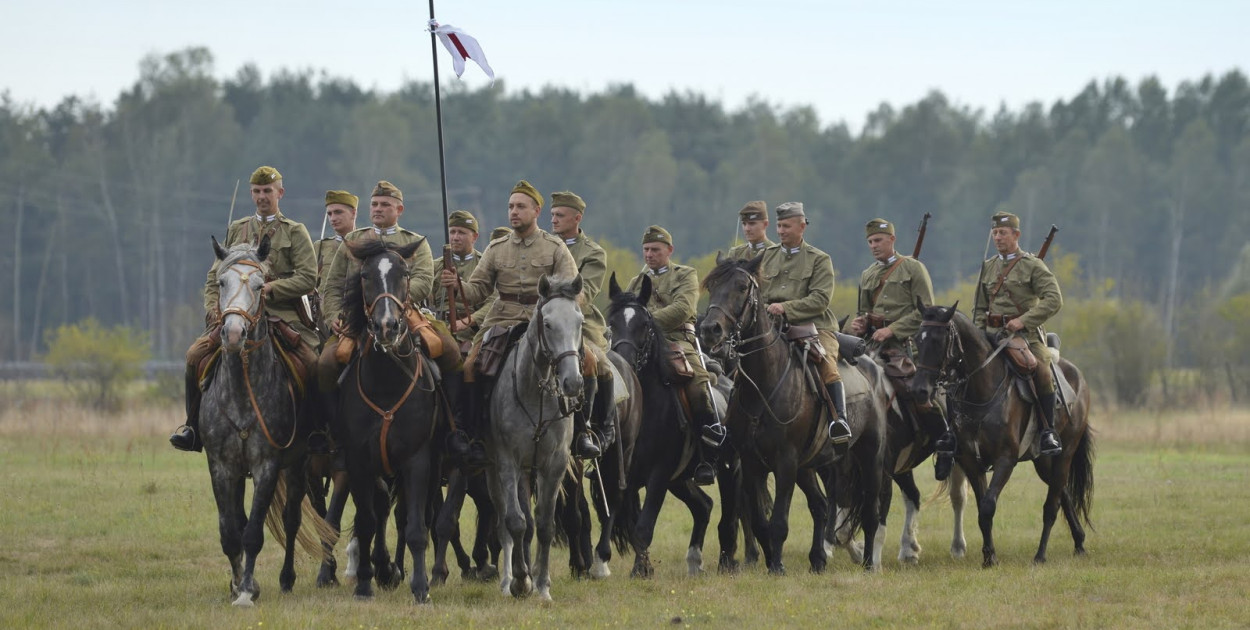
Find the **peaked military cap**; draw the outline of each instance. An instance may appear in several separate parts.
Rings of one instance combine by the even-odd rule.
[[[1020,221],[1018,216],[1008,212],[1000,210],[992,216],[992,227],[1008,227],[1019,230],[1020,226]]]
[[[249,180],[250,184],[255,185],[259,185],[268,184],[282,179],[282,175],[274,167],[268,166],[261,166],[254,171]]]
[[[502,237],[511,235],[513,231],[508,227],[501,226],[493,229],[490,235],[490,240],[493,241],[497,239]]]
[[[785,202],[776,207],[777,218],[780,220],[797,217],[806,219],[802,202]]]
[[[380,180],[372,191],[371,196],[387,196],[403,202],[403,197],[402,191],[390,182],[385,180]]]
[[[739,211],[740,221],[767,221],[767,207],[765,201],[758,200],[749,202]]]
[[[876,234],[882,234],[895,235],[895,228],[893,224],[886,220],[881,218],[873,218],[866,225],[866,238]]]
[[[330,190],[325,192],[325,205],[328,206],[332,204],[341,204],[349,206],[353,209],[357,209],[359,200],[357,196],[343,190]]]
[[[535,187],[525,180],[521,180],[512,188],[511,193],[521,193],[533,198],[540,208],[545,205],[545,201],[542,195]]]
[[[568,207],[576,210],[580,213],[583,213],[586,207],[584,200],[578,195],[569,191],[564,191],[552,193],[551,207]]]
[[[654,242],[663,243],[673,247],[673,242],[671,234],[665,229],[657,225],[652,225],[647,228],[642,240],[643,244]]]
[[[479,232],[479,226],[477,221],[471,213],[465,210],[456,210],[449,215],[449,227],[457,227],[472,230],[475,234]]]

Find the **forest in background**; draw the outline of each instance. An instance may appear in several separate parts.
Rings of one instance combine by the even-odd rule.
[[[735,242],[737,211],[748,200],[803,201],[812,223],[807,239],[832,255],[840,283],[833,302],[840,316],[854,309],[853,285],[868,262],[862,225],[876,215],[899,225],[899,250],[909,254],[921,215],[933,213],[923,255],[942,301],[970,306],[972,281],[984,253],[990,213],[1003,206],[1022,216],[1025,249],[1036,250],[1052,222],[1061,228],[1049,261],[1062,280],[1067,305],[1053,327],[1065,336],[1065,348],[1109,399],[1140,405],[1161,375],[1246,396],[1250,347],[1250,83],[1241,70],[1165,86],[1153,77],[1094,79],[1068,99],[991,112],[968,108],[938,91],[898,110],[883,103],[859,130],[820,120],[812,107],[781,107],[759,99],[733,110],[701,94],[676,92],[649,100],[628,84],[589,94],[556,87],[510,92],[503,81],[474,91],[450,81],[442,90],[450,206],[474,211],[487,227],[506,223],[506,198],[514,181],[527,178],[543,192],[573,189],[589,203],[583,229],[609,247],[612,268],[629,276],[637,271],[639,235],[652,222],[667,226],[677,240],[677,256],[706,270],[716,254]],[[442,245],[433,85],[415,81],[386,94],[311,70],[279,70],[265,75],[253,64],[220,81],[210,50],[190,48],[143,59],[134,85],[106,105],[68,95],[53,108],[33,108],[8,92],[0,93],[0,204],[12,235],[0,248],[0,294],[12,297],[0,311],[0,361],[34,361],[48,353],[49,331],[89,318],[149,334],[154,357],[176,360],[203,325],[199,294],[212,256],[207,236],[224,236],[232,188],[261,163],[276,166],[285,176],[283,212],[319,232],[324,190],[346,188],[364,197],[379,178],[403,188],[407,207],[401,223]],[[234,217],[254,211],[241,191]]]

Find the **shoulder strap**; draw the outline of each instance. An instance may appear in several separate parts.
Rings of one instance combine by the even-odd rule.
[[[1001,271],[996,284],[989,297],[991,303],[1001,291],[1006,278],[1010,273],[1014,267],[1024,256],[1018,256],[1014,259]]]
[[[876,289],[872,295],[869,307],[870,309],[874,307],[884,289],[886,282],[895,269],[901,265],[905,257],[899,256],[898,260],[888,268],[881,278]]]

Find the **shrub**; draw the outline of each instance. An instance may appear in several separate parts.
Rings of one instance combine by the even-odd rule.
[[[44,361],[58,377],[64,380],[71,389],[75,389],[84,403],[101,409],[114,410],[120,406],[121,389],[140,375],[143,363],[151,358],[151,342],[146,332],[124,326],[105,328],[93,317],[76,324],[65,324],[47,333],[46,340],[49,349]]]

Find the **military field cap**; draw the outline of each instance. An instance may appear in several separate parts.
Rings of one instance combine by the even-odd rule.
[[[893,224],[886,220],[881,218],[873,218],[866,225],[866,237],[876,234],[882,234],[895,235],[895,228]]]
[[[332,204],[343,204],[357,210],[359,201],[357,196],[343,190],[328,190],[325,194],[325,205],[328,206]]]
[[[259,185],[268,184],[282,179],[282,175],[274,168],[270,166],[261,166],[254,171],[249,180],[250,184]]]
[[[449,216],[449,227],[458,227],[471,230],[476,234],[479,230],[478,222],[471,213],[465,210],[455,210]]]
[[[580,213],[583,213],[586,207],[584,200],[578,195],[569,191],[558,192],[552,193],[551,204],[552,207],[568,207],[576,210]]]
[[[490,240],[492,241],[502,237],[512,235],[512,228],[500,226],[493,229],[490,235]]]
[[[780,220],[797,217],[806,219],[802,202],[785,202],[776,207],[777,218]]]
[[[545,204],[544,198],[538,190],[526,180],[521,180],[512,188],[511,193],[521,193],[533,198],[540,208],[544,206]]]
[[[999,211],[992,216],[992,227],[1008,227],[1019,230],[1020,225],[1019,217],[1011,213],[1003,211]]]
[[[673,242],[671,234],[665,229],[656,225],[652,225],[647,228],[642,240],[643,244],[654,242],[663,243],[673,247]]]
[[[767,221],[767,207],[765,201],[758,200],[749,202],[739,211],[740,221]]]
[[[390,182],[385,180],[380,180],[372,191],[371,196],[387,196],[403,202],[403,197],[402,191]]]

